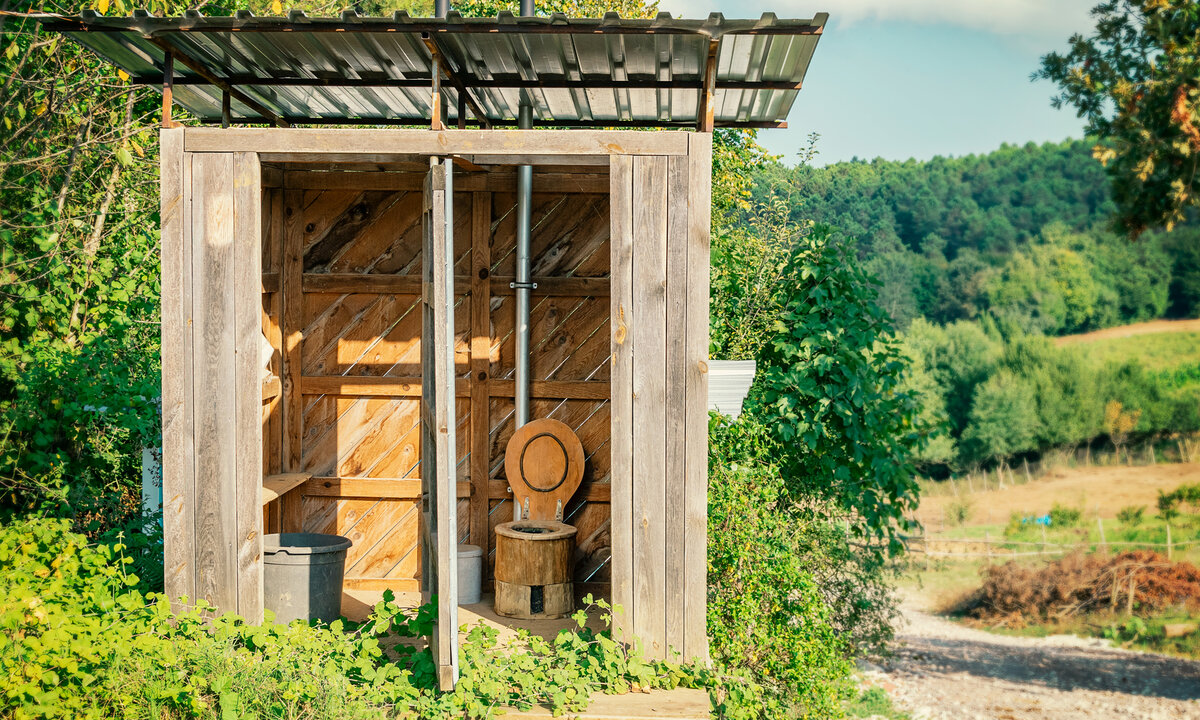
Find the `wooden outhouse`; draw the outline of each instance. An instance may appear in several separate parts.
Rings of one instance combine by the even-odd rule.
[[[713,127],[782,127],[825,21],[732,20],[514,18],[310,18],[294,12],[288,18],[104,17],[92,14],[46,21],[165,94],[161,144],[163,464],[166,591],[256,619],[262,615],[262,535],[277,530],[336,533],[351,538],[345,585],[360,590],[425,591],[439,596],[438,661],[453,680],[457,623],[453,584],[457,544],[468,541],[492,554],[495,526],[514,515],[502,457],[520,412],[563,421],[585,446],[586,476],[564,515],[577,529],[576,588],[613,600],[619,636],[639,639],[651,656],[706,657],[707,390],[710,187]],[[169,117],[173,101],[206,123],[271,127],[181,127]],[[423,125],[420,129],[296,129],[303,124]],[[532,191],[522,199],[519,176],[531,172]],[[619,127],[693,128],[687,131],[640,132]],[[527,323],[517,308],[525,291]]]

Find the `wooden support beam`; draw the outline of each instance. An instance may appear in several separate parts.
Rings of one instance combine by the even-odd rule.
[[[334,476],[322,476],[309,478],[300,486],[299,494],[308,497],[361,498],[401,500],[419,500],[422,494],[421,480],[408,478],[401,479],[387,478],[350,478]],[[472,484],[466,481],[458,481],[456,485],[456,497],[460,499],[472,497]]]
[[[466,78],[463,83],[468,90],[487,89],[567,89],[589,90],[633,88],[640,89],[694,89],[704,81],[702,77],[676,77],[670,80],[658,80],[648,76],[634,76],[630,79],[616,80],[607,75],[580,79],[540,77],[535,79],[513,78],[490,79]],[[254,75],[232,75],[223,79],[232,86],[278,87],[395,88],[427,88],[431,80],[422,77],[402,78],[352,78],[348,77],[324,78],[291,77],[287,78],[265,78]],[[802,90],[802,82],[761,80],[757,81],[718,80],[715,87],[719,90]],[[157,76],[135,76],[130,80],[131,84],[157,86],[161,81]],[[188,86],[207,85],[208,81],[198,77],[176,78],[175,84]]]
[[[442,131],[446,130],[443,114],[444,100],[442,89],[442,77],[441,66],[442,60],[439,54],[434,51],[431,62],[432,75],[431,82],[430,119],[430,129],[434,131]]]
[[[703,79],[697,111],[697,129],[703,132],[712,132],[714,127],[715,105],[715,89],[717,70],[717,59],[720,42],[719,38],[712,38],[709,43],[708,51]]]
[[[531,381],[530,386],[530,395],[534,398],[577,400],[607,400],[610,395],[610,385],[608,381]],[[515,398],[515,380],[491,379],[490,384],[490,397]]]
[[[268,128],[190,128],[185,129],[184,150],[190,152],[223,152],[246,151],[262,153],[266,162],[332,162],[362,160],[387,162],[388,157],[411,160],[416,156],[462,155],[479,164],[486,164],[488,156],[507,156],[513,164],[520,164],[524,157],[552,156],[687,155],[688,132],[647,132],[628,130],[602,130],[584,133],[567,130],[454,130],[431,132],[427,130],[379,129],[297,128],[284,132]],[[580,162],[583,158],[555,158],[559,164]]]
[[[377,171],[365,169],[329,170],[326,164],[319,172],[289,169],[281,172],[277,186],[295,189],[329,190],[398,190],[416,192],[421,190],[424,183],[423,176],[417,172]],[[455,165],[471,173],[456,179],[456,192],[511,192],[515,184],[515,173],[509,168],[485,167],[465,157],[454,156]],[[535,192],[550,191],[567,194],[607,194],[609,181],[602,171],[585,173],[557,172],[540,172],[534,175]],[[579,163],[577,159],[566,160],[566,164]],[[269,178],[264,177],[264,186],[270,186]]]
[[[421,377],[355,376],[305,376],[300,379],[300,394],[305,395],[328,395],[348,397],[421,397]],[[610,395],[609,381],[533,381],[530,388],[531,396],[537,398],[568,400],[607,400]],[[488,397],[511,398],[515,396],[515,382],[510,379],[496,379],[488,378]],[[469,380],[458,378],[455,384],[457,397],[473,397]]]
[[[261,103],[210,72],[206,66],[183,53],[177,45],[166,36],[161,34],[144,36],[147,41],[159,47],[163,52],[184,65],[214,86],[240,101],[248,107],[279,127],[290,127],[290,123],[277,113],[271,110]],[[251,147],[245,151],[254,151]]]
[[[166,52],[164,56],[162,84],[162,113],[161,126],[165,129],[180,127],[180,123],[173,121],[173,88],[175,83],[174,70],[174,52]]]
[[[262,387],[262,401],[264,404],[277,397],[281,394],[282,382],[277,376],[272,376],[263,380]]]
[[[279,291],[280,287],[280,276],[279,272],[263,272],[261,279],[261,293],[274,293]]]
[[[282,241],[280,325],[283,343],[282,354],[283,416],[281,468],[286,472],[297,472],[301,470],[301,455],[303,431],[303,401],[301,389],[302,344],[303,338],[303,290],[302,285],[304,244],[303,229],[303,191],[283,190],[283,210],[284,224]],[[280,506],[281,529],[285,532],[302,532],[303,518],[300,503],[297,498],[287,498]]]
[[[421,291],[421,279],[419,275],[396,275],[345,273],[304,273],[303,278],[303,292],[338,293],[378,293],[419,295]],[[609,293],[609,280],[604,278],[561,277],[533,277],[532,281],[539,285],[534,295],[545,296],[592,297],[606,297]],[[515,290],[508,286],[515,279],[511,276],[492,276],[489,291],[492,296],[514,295]],[[456,294],[463,294],[476,291],[471,276],[459,275],[454,280]],[[264,276],[264,288],[268,281]]]
[[[443,48],[434,35],[423,34],[422,39],[434,60],[435,81],[440,82],[437,76],[439,71],[455,88],[458,94],[459,110],[459,129],[465,128],[465,116],[463,112],[464,103],[471,108],[472,113],[484,129],[491,129],[491,123],[486,113],[471,94],[463,80],[450,66]]]

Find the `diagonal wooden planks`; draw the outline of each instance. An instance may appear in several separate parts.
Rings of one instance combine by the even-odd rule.
[[[342,376],[420,378],[421,364],[419,295],[394,291],[399,284],[353,285],[351,277],[419,276],[423,264],[420,183],[394,183],[393,188],[287,190],[293,214],[282,234],[291,233],[305,273],[299,307],[280,312],[294,321],[284,332],[300,338],[294,363],[297,379]],[[489,479],[497,477],[503,445],[512,430],[512,401],[488,391],[489,383],[512,375],[513,299],[507,284],[487,283],[491,275],[511,276],[515,238],[513,192],[455,192],[455,274],[471,280],[457,289],[455,371],[467,384],[457,403],[458,478],[474,488],[470,497],[460,498],[460,538],[490,547],[499,502],[489,496]],[[298,466],[321,477],[401,482],[420,477],[420,399],[415,397],[336,396],[305,393],[300,399]],[[304,529],[343,533],[355,540],[347,570],[348,580],[411,580],[419,574],[418,513],[412,501],[364,497],[305,497],[300,505]],[[539,381],[607,381],[610,370],[608,297],[536,293],[533,314],[534,380]],[[539,188],[534,201],[533,264],[538,277],[608,277],[609,203],[607,194],[556,194],[552,188]],[[568,422],[584,439],[588,482],[609,482],[608,400],[558,400],[538,398],[534,412]],[[607,503],[577,499],[565,510],[581,531],[577,561],[581,580],[607,579],[610,538]],[[293,172],[290,188],[305,188],[303,176]],[[323,272],[337,276],[338,284],[317,283]]]

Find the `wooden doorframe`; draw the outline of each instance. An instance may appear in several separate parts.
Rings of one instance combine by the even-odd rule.
[[[454,252],[453,161],[435,156],[430,158],[423,199],[422,308],[421,350],[422,354],[421,467],[423,525],[422,536],[422,601],[431,602],[436,595],[437,623],[431,638],[431,647],[442,690],[452,690],[458,678],[457,639],[458,619],[456,403],[454,305]]]

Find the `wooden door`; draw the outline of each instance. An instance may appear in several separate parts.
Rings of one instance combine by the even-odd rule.
[[[422,335],[421,469],[423,522],[422,565],[422,598],[424,602],[437,598],[437,624],[431,638],[433,657],[438,669],[440,686],[444,690],[452,689],[458,677],[457,644],[458,621],[456,457],[454,287],[453,230],[454,226],[452,161],[431,157],[430,170],[426,177],[423,204]]]

